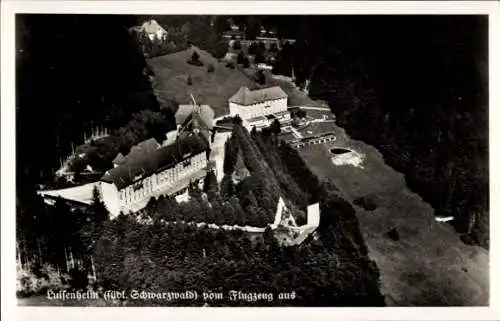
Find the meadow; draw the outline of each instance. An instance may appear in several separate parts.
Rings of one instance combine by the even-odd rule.
[[[333,143],[322,145],[314,145],[300,150],[301,155],[314,173],[320,178],[331,180],[340,190],[341,196],[353,204],[366,243],[371,257],[380,269],[382,294],[386,296],[386,304],[394,306],[461,306],[488,305],[489,294],[488,265],[488,252],[481,247],[466,245],[459,239],[459,235],[449,224],[436,222],[434,216],[434,209],[406,186],[404,176],[385,164],[383,157],[375,148],[359,141],[351,140],[340,127],[333,126],[338,139]],[[364,159],[361,167],[347,166],[335,166],[331,161],[330,149],[335,147],[351,149],[363,155]],[[356,205],[362,199],[368,199],[375,204],[375,209],[368,210]],[[394,227],[399,235],[399,240],[391,239],[387,233]]]
[[[148,65],[153,69],[155,75],[154,88],[154,92],[160,103],[163,103],[168,100],[173,100],[180,104],[187,104],[191,102],[190,94],[193,94],[198,103],[211,105],[215,112],[215,117],[219,117],[228,113],[228,99],[239,90],[242,85],[252,89],[256,88],[254,81],[237,68],[233,69],[227,67],[225,62],[220,62],[205,51],[194,46],[189,49],[164,56],[152,58],[147,61]],[[203,62],[203,66],[195,66],[187,63],[195,50],[200,56],[199,60]],[[214,72],[208,72],[208,65],[214,65]],[[192,84],[188,85],[188,77],[190,76],[192,80]]]

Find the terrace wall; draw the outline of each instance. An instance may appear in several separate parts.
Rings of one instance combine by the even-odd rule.
[[[290,143],[290,145],[294,148],[299,149],[307,146],[335,141],[336,139],[335,135],[331,134],[326,135],[318,137],[310,138],[306,138],[296,141]]]

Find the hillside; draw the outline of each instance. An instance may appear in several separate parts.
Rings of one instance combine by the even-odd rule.
[[[382,156],[375,148],[362,142],[351,139],[343,129],[332,124],[332,129],[337,138],[335,142],[324,145],[314,145],[299,152],[315,174],[321,179],[328,179],[340,189],[340,195],[352,204],[358,204],[355,208],[362,233],[368,247],[370,255],[380,269],[382,294],[386,297],[386,304],[393,306],[483,306],[489,303],[489,276],[488,252],[481,247],[466,245],[460,241],[459,236],[448,223],[439,223],[435,221],[433,208],[407,187],[403,176],[387,165]],[[335,166],[331,160],[332,155],[329,149],[333,148],[341,148],[355,151],[361,156],[362,162],[357,166]],[[388,233],[393,228],[397,229],[397,237]]]
[[[229,154],[242,156],[244,165],[251,174],[231,189],[210,188],[213,200],[208,207],[196,191],[191,191],[192,201],[180,204],[171,199],[163,199],[145,211],[152,220],[152,224],[141,225],[130,216],[121,215],[115,220],[106,223],[94,252],[96,268],[103,284],[117,286],[122,289],[141,289],[153,291],[164,289],[183,292],[186,288],[219,292],[224,295],[218,300],[206,301],[211,306],[384,306],[383,298],[378,288],[379,271],[370,259],[352,206],[339,196],[335,187],[330,184],[321,184],[307,168],[296,151],[285,145],[281,145],[273,134],[248,133],[243,127],[235,124],[233,131],[235,138]],[[195,220],[202,219],[215,222],[225,219],[239,220],[258,216],[270,206],[275,211],[276,201],[271,194],[282,194],[292,205],[310,200],[320,202],[321,218],[317,233],[299,246],[280,247],[267,231],[258,241],[239,231],[223,231],[197,227],[179,223],[181,219]],[[227,294],[232,291],[272,293],[274,300],[230,300]],[[137,300],[129,303],[133,305],[176,305],[202,306],[205,302],[200,298],[191,301]],[[281,300],[276,296],[280,292],[294,293],[294,300]],[[164,224],[176,219],[178,224]]]
[[[169,100],[173,100],[180,104],[190,103],[190,94],[192,93],[197,101],[204,104],[208,104],[214,109],[216,117],[229,113],[228,106],[228,100],[241,86],[245,86],[249,88],[255,88],[254,82],[243,73],[237,69],[231,69],[225,66],[225,63],[221,63],[207,52],[194,46],[190,49],[167,55],[150,59],[147,62],[152,69],[155,75],[154,86],[154,93],[161,104]],[[204,66],[194,66],[187,63],[195,50],[200,56],[199,60],[203,62]],[[214,72],[208,72],[208,65],[214,65]],[[192,85],[188,85],[188,76],[192,77]]]
[[[489,247],[489,221],[488,108],[488,19],[484,16],[372,16],[338,16],[334,18],[326,16],[303,16],[283,17],[284,23],[299,25],[293,50],[280,52],[278,59],[290,70],[293,63],[298,85],[303,85],[308,78],[311,98],[326,101],[337,117],[338,123],[352,136],[376,147],[391,167],[404,174],[409,188],[417,193],[436,210],[438,216],[454,216],[453,226],[463,235],[463,242]]]

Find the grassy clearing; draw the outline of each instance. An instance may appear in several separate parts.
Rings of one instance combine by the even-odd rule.
[[[331,179],[335,185],[339,187],[343,197],[351,202],[359,197],[370,197],[378,207],[371,212],[355,205],[362,233],[370,252],[370,256],[376,261],[381,273],[381,291],[387,298],[387,305],[410,306],[488,305],[489,296],[489,273],[488,252],[481,247],[464,245],[450,225],[436,222],[433,213],[433,209],[418,196],[407,188],[403,176],[385,164],[381,155],[375,148],[358,141],[351,140],[337,127],[338,138],[336,142],[326,145],[314,145],[299,151],[313,171],[321,178]],[[351,166],[336,166],[331,163],[328,150],[333,147],[348,148],[365,155],[363,169]],[[394,226],[397,230],[401,240],[394,241],[385,234]]]
[[[237,69],[233,69],[227,68],[225,62],[220,62],[205,51],[193,46],[191,49],[164,56],[153,58],[147,61],[154,71],[156,84],[154,92],[160,102],[172,99],[181,104],[190,103],[190,93],[192,93],[197,101],[204,104],[208,104],[214,109],[216,117],[229,113],[228,104],[228,100],[241,86],[245,86],[249,88],[255,88],[254,82],[243,73]],[[205,65],[201,67],[190,65],[186,62],[192,55],[193,51],[199,52],[200,59]],[[216,68],[214,72],[208,74],[207,69],[210,63]],[[192,81],[192,85],[187,85],[187,79],[190,74]]]

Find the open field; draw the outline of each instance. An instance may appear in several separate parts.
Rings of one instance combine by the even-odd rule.
[[[374,148],[359,141],[351,140],[341,128],[334,126],[337,139],[334,143],[322,145],[313,145],[300,150],[301,154],[316,175],[322,178],[328,178],[339,188],[344,198],[352,203],[355,198],[366,197],[371,198],[377,207],[373,212],[355,206],[360,227],[372,258],[379,267],[381,275],[381,293],[386,296],[386,304],[394,306],[409,306],[488,305],[489,297],[489,253],[481,247],[466,245],[460,241],[459,236],[449,224],[435,222],[433,209],[418,196],[407,188],[404,177],[385,164],[381,154]],[[332,164],[329,150],[334,147],[352,149],[365,156],[361,168],[347,165],[341,167]],[[397,241],[388,237],[386,233],[395,226],[401,238]]]
[[[228,113],[228,100],[241,86],[245,86],[251,89],[255,88],[254,82],[243,73],[237,69],[231,69],[226,67],[224,62],[220,63],[207,52],[193,46],[191,49],[163,56],[152,58],[147,61],[154,71],[155,75],[155,84],[154,92],[160,102],[170,99],[177,101],[180,104],[190,103],[190,94],[193,94],[197,102],[210,105],[215,110],[215,118]],[[191,58],[193,51],[196,51],[200,56],[200,60],[205,64],[201,67],[189,65],[186,61]],[[215,67],[215,71],[210,74],[207,70],[209,63]],[[187,79],[190,74],[192,81],[192,85],[187,85]]]

